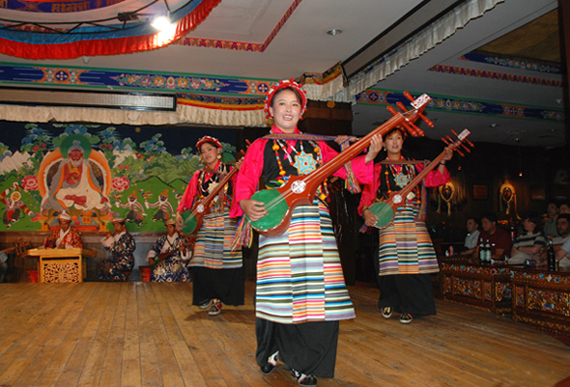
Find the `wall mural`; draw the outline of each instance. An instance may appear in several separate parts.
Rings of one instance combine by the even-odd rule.
[[[107,229],[113,216],[119,214],[127,219],[127,228],[132,231],[164,231],[163,220],[174,217],[179,202],[193,173],[201,167],[198,153],[194,147],[198,139],[206,134],[218,137],[224,146],[223,162],[234,162],[236,131],[175,127],[171,128],[66,124],[4,123],[0,125],[3,135],[0,145],[0,231],[46,231],[58,226],[57,215],[62,211],[67,211],[71,216],[74,227],[81,231],[101,231]]]

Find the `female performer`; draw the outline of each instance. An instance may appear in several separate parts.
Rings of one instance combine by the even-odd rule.
[[[192,259],[189,265],[192,269],[193,275],[193,303],[203,309],[208,309],[209,316],[215,316],[221,313],[222,303],[236,306],[244,304],[244,284],[241,248],[232,252],[230,246],[236,231],[237,221],[229,217],[229,210],[231,202],[231,182],[222,189],[210,205],[210,213],[203,218],[203,224],[197,235]],[[225,174],[229,173],[232,167],[221,162],[222,146],[216,137],[204,136],[196,143],[196,148],[199,152],[206,168],[196,171],[190,181],[177,210],[176,216],[178,224],[183,224],[182,213],[191,210],[195,200],[202,200],[208,196]]]
[[[394,221],[391,225],[379,232],[379,251],[377,272],[380,277],[380,297],[378,305],[381,309],[383,317],[390,318],[393,311],[400,313],[400,322],[404,324],[412,323],[413,316],[431,315],[436,314],[430,274],[439,271],[436,255],[424,221],[421,205],[421,188],[419,184],[408,196],[403,206],[396,211]],[[372,228],[378,219],[368,208],[374,202],[388,197],[391,192],[401,190],[419,173],[424,169],[422,164],[408,164],[401,153],[405,135],[403,130],[396,128],[384,135],[384,148],[387,153],[386,161],[375,165],[373,183],[365,187],[362,194],[359,210],[364,217],[366,225]],[[436,187],[449,182],[449,175],[444,165],[446,160],[451,159],[452,151],[448,149],[448,153],[438,167],[429,173],[424,180],[425,187]]]
[[[186,267],[186,263],[191,256],[188,251],[186,245],[186,240],[180,236],[176,230],[176,224],[174,219],[167,219],[164,223],[168,234],[159,237],[147,254],[147,258],[150,265],[154,265],[150,280],[152,282],[186,282],[190,280],[190,276]]]
[[[278,358],[282,360],[301,386],[316,386],[316,376],[333,377],[340,320],[354,318],[354,312],[344,280],[328,208],[326,184],[321,184],[311,205],[300,205],[293,210],[290,228],[280,236],[272,237],[260,236],[257,269],[256,310],[257,362],[264,374],[272,373]],[[299,85],[292,80],[281,82],[269,90],[265,102],[265,113],[275,120],[269,137],[256,140],[249,148],[239,173],[231,216],[239,216],[245,213],[251,221],[256,221],[268,214],[263,202],[249,199],[257,190],[260,176],[268,187],[280,187],[291,175],[306,175],[335,156],[336,152],[320,141],[301,140],[297,124],[306,109],[306,95]],[[381,137],[376,136],[368,154],[354,159],[352,167],[360,183],[368,183],[373,167],[373,159],[381,148]],[[345,178],[345,169],[341,168],[335,175]],[[282,139],[276,138],[284,134],[289,138]]]

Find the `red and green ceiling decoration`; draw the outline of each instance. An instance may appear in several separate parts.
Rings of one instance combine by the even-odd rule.
[[[84,56],[113,55],[152,50],[165,46],[180,38],[200,24],[221,0],[194,0],[169,15],[176,27],[174,31],[166,36],[147,23],[136,23],[126,29],[121,23],[115,26],[91,25],[83,25],[66,30],[58,30],[38,27],[30,23],[18,27],[2,28],[0,36],[0,52],[7,55],[28,59],[69,59]],[[43,6],[54,12],[54,7],[49,8],[47,4],[69,7],[69,11],[73,12],[73,2],[36,1],[34,6],[27,2],[22,2],[27,7],[35,8],[39,13]],[[91,6],[90,1],[82,2],[84,7]],[[93,1],[95,7],[99,6],[100,0]],[[2,3],[0,3],[0,8],[6,8]]]

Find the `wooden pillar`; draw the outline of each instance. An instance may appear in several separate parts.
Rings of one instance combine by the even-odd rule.
[[[559,0],[558,5],[560,43],[561,57],[563,79],[564,99],[565,127],[565,135],[567,144],[570,143],[570,89],[568,79],[568,75],[570,72],[570,7],[570,1],[566,0]]]

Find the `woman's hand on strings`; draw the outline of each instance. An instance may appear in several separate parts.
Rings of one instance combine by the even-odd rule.
[[[370,227],[374,227],[375,226],[378,219],[371,210],[367,208],[363,211],[363,215],[365,222],[366,225]]]
[[[259,220],[264,216],[268,214],[264,207],[264,203],[259,201],[248,199],[244,199],[239,202],[240,206],[249,219],[249,220],[254,222]]]

